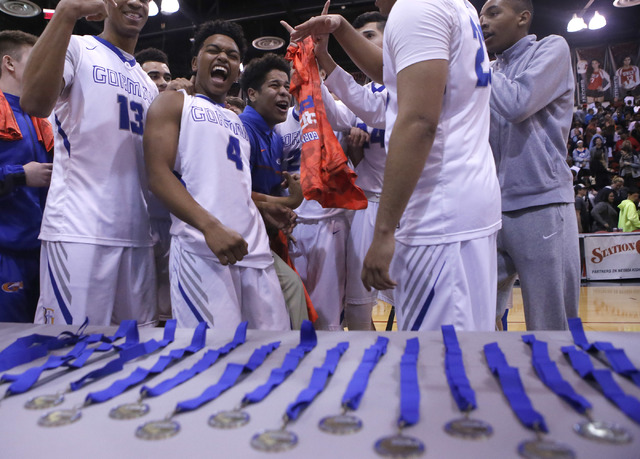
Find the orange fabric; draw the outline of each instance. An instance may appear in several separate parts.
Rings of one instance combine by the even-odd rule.
[[[0,140],[7,141],[12,141],[21,140],[23,137],[20,131],[14,113],[4,95],[0,90]],[[54,145],[53,132],[52,127],[47,119],[41,118],[31,117],[37,137],[38,141],[44,145],[46,151],[51,151]]]
[[[289,255],[288,242],[287,236],[280,230],[277,235],[270,238],[270,245],[272,250],[289,266],[299,275]],[[304,294],[309,318],[310,322],[315,322],[317,320],[318,316],[306,288],[303,283]]]
[[[286,59],[293,61],[295,71],[292,77],[290,90],[300,105],[300,120],[302,128],[301,183],[304,197],[309,200],[316,200],[325,208],[363,209],[367,207],[367,200],[362,190],[354,184],[357,176],[347,165],[347,159],[327,120],[321,92],[321,82],[315,58],[313,40],[309,37],[295,47],[291,45],[287,51]]]

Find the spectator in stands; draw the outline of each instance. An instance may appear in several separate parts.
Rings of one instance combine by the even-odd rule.
[[[591,211],[591,216],[593,219],[592,230],[593,232],[604,231],[610,232],[617,227],[618,221],[618,213],[614,206],[615,194],[613,190],[608,189],[605,200],[597,203]]]
[[[597,189],[601,189],[603,188],[611,183],[610,176],[610,171],[608,165],[608,155],[607,150],[604,144],[604,138],[600,135],[596,134],[593,138],[591,143],[590,154],[591,158],[590,163],[590,169],[595,178],[596,182],[595,184]]]
[[[589,150],[586,147],[585,149],[583,140],[577,140],[576,147],[573,151],[572,156],[574,165],[580,168],[584,168],[588,170],[590,166],[591,155]]]
[[[595,199],[596,204],[599,202],[606,200],[606,195],[609,190],[613,190],[615,194],[614,207],[616,207],[626,197],[624,189],[623,191],[624,180],[618,176],[614,176],[612,180],[611,185],[608,185],[599,190]]]
[[[640,175],[640,158],[634,150],[630,141],[629,140],[625,140],[622,145],[620,152],[620,174],[624,181],[624,186],[628,188],[636,185],[636,181]]]
[[[638,213],[638,202],[640,197],[640,193],[636,187],[629,190],[627,199],[621,202],[618,206],[620,213],[618,223],[618,228],[625,232],[632,232],[640,229],[640,219]]]
[[[583,184],[579,184],[574,187],[575,195],[575,208],[577,221],[578,225],[578,229],[579,233],[589,232],[590,226],[590,216],[588,207],[590,203],[587,198],[586,200],[587,189]]]

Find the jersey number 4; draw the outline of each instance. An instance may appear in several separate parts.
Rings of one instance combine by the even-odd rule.
[[[117,100],[120,110],[120,129],[130,131],[141,136],[144,131],[143,121],[144,107],[140,104],[134,101],[129,101],[128,98],[122,95],[118,95]],[[130,113],[130,109],[133,116],[134,120],[131,120]]]
[[[229,143],[227,147],[227,158],[231,161],[235,163],[237,169],[241,171],[243,168],[242,158],[241,154],[240,145],[238,138],[231,136],[229,138]]]
[[[483,65],[485,61],[486,54],[484,40],[482,31],[479,25],[470,16],[470,22],[473,32],[473,37],[479,41],[479,47],[476,55],[475,68],[477,79],[478,77],[476,87],[487,87],[491,81],[491,70],[485,72]]]

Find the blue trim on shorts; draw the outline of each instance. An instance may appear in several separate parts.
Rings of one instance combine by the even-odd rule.
[[[206,322],[202,317],[197,310],[195,306],[188,297],[182,286],[180,282],[178,282],[178,287],[181,294],[183,298],[187,304],[189,308],[199,322]]]
[[[447,263],[443,263],[440,271],[429,294],[424,303],[414,323],[411,328],[412,331],[418,331],[421,326],[435,295],[435,289],[440,276],[442,273],[446,264]]]
[[[72,325],[72,316],[69,311],[63,300],[52,272],[49,262],[47,262],[47,265],[53,290],[61,312],[64,318],[67,325]]]

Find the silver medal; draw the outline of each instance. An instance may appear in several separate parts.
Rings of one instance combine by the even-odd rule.
[[[209,418],[208,423],[211,427],[223,429],[230,429],[240,427],[245,425],[249,422],[250,418],[249,414],[243,411],[233,410],[229,411],[222,411],[213,415]]]
[[[538,440],[530,440],[522,442],[518,447],[518,452],[521,457],[528,459],[574,459],[576,456],[573,450],[565,445],[548,440],[536,439]]]
[[[425,450],[424,444],[419,440],[413,437],[398,434],[382,438],[375,443],[375,450],[379,455],[388,457],[405,458],[418,457],[424,454]]]
[[[490,437],[493,433],[491,425],[483,421],[465,417],[465,418],[458,419],[451,421],[445,425],[444,430],[450,435],[466,439],[482,439]]]
[[[361,420],[355,416],[350,414],[341,414],[334,416],[326,417],[321,420],[319,424],[320,431],[321,430],[328,433],[341,435],[354,433],[360,431],[363,425]]]
[[[295,433],[285,430],[266,430],[253,436],[250,443],[253,448],[261,451],[270,452],[279,452],[289,450],[296,446],[298,442],[298,438]]]
[[[147,404],[139,403],[129,403],[120,405],[110,410],[109,417],[113,419],[122,420],[133,419],[141,417],[147,414],[151,410]]]
[[[180,425],[176,422],[169,419],[148,422],[138,427],[136,431],[136,437],[146,440],[158,440],[172,437],[180,431]]]
[[[45,427],[54,427],[61,426],[73,423],[80,419],[82,415],[80,410],[74,409],[66,409],[62,410],[58,410],[50,412],[40,417],[38,421],[38,425]]]
[[[574,425],[574,430],[580,435],[586,438],[599,441],[616,444],[622,444],[632,442],[632,435],[623,427],[617,424],[605,421],[584,421]]]
[[[34,410],[41,409],[46,409],[61,404],[64,400],[64,394],[50,394],[48,395],[43,395],[32,398],[25,403],[25,408]]]

